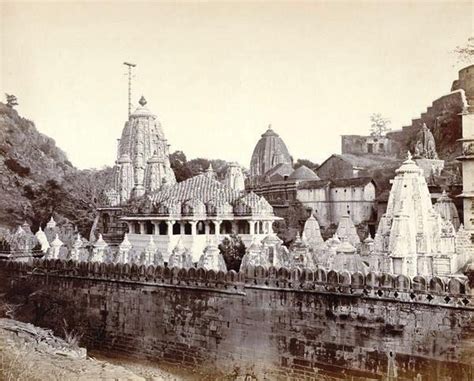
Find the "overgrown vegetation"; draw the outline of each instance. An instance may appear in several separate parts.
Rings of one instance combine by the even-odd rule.
[[[229,236],[231,237],[226,237],[218,247],[223,256],[228,271],[232,270],[239,271],[242,259],[246,251],[245,246],[241,239],[238,235],[233,234]]]
[[[288,208],[287,214],[284,216],[284,220],[274,222],[273,227],[275,232],[279,238],[283,240],[283,244],[286,246],[290,246],[294,241],[298,233],[302,231],[304,226],[305,222],[309,216],[309,211],[306,210],[301,202],[295,201],[292,206]]]
[[[212,160],[203,158],[196,158],[188,161],[184,151],[176,151],[170,154],[170,164],[175,174],[177,181],[180,182],[197,175],[203,173],[208,169],[210,164],[212,164],[213,169],[218,179],[223,179],[229,164],[227,161],[219,159]]]

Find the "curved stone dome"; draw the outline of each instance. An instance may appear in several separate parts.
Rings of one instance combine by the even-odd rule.
[[[255,147],[252,156],[250,166],[250,173],[252,177],[264,175],[268,171],[275,166],[281,163],[292,164],[292,159],[285,144],[278,134],[273,131],[269,125],[268,130],[263,134]]]

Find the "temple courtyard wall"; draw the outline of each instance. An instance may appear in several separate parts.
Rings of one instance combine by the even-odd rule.
[[[369,273],[366,277],[359,273],[298,270],[249,268],[244,272],[216,272],[199,269],[184,269],[35,260],[27,263],[13,262],[0,262],[0,290],[7,302],[16,305],[16,318],[52,329],[61,335],[66,320],[68,328],[83,334],[81,344],[91,350],[153,361],[157,364],[167,363],[211,374],[216,380],[226,376],[244,376],[248,379],[361,379],[473,380],[474,302],[467,283],[454,279],[447,282],[439,278],[408,277]]]

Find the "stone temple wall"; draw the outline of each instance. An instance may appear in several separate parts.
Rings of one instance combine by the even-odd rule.
[[[316,271],[252,268],[240,273],[162,268],[36,260],[30,263],[0,262],[0,293],[5,293],[7,300],[18,305],[17,317],[62,333],[62,320],[66,320],[69,328],[84,333],[81,344],[97,351],[120,354],[133,358],[151,360],[158,364],[169,363],[212,374],[213,378],[221,379],[226,375],[254,376],[258,379],[341,379],[366,380],[397,376],[401,379],[434,379],[469,380],[473,377],[472,353],[467,345],[473,338],[473,300],[466,284],[454,279],[445,284],[441,279],[394,277],[387,274],[356,274]]]

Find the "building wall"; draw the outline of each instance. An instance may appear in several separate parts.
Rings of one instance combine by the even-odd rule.
[[[394,142],[386,137],[385,136],[379,137],[375,136],[349,135],[341,135],[341,154],[352,154],[361,155],[365,154],[382,155],[393,155],[396,151],[393,146]]]
[[[375,187],[373,183],[366,184],[368,185],[357,187],[328,187],[313,189],[297,189],[297,198],[303,205],[306,209],[312,209],[319,223],[323,227],[327,227],[332,224],[338,224],[342,216],[349,214],[352,220],[356,225],[370,221],[376,221],[376,216],[375,207],[376,203],[375,194]]]
[[[463,294],[456,296],[460,284],[425,280],[395,280],[389,276],[363,279],[325,271],[300,273],[249,268],[247,273],[217,273],[200,270],[140,269],[136,267],[83,264],[78,267],[62,262],[37,262],[35,275],[28,275],[34,267],[24,264],[0,264],[0,291],[5,293],[8,301],[18,305],[17,317],[62,334],[63,318],[67,321],[68,327],[83,334],[81,344],[91,349],[138,359],[190,368],[201,376],[207,372],[219,380],[224,374],[279,380],[313,377],[319,379],[381,379],[390,374],[405,379],[414,379],[419,374],[425,379],[471,380],[474,374],[468,344],[472,338],[467,333],[472,331],[472,308],[463,306],[462,300],[471,300]]]
[[[317,175],[322,179],[326,180],[330,180],[340,178],[351,178],[363,176],[359,171],[353,169],[353,166],[349,163],[338,157],[333,156],[317,169]]]
[[[458,80],[453,82],[451,90],[453,91],[461,89],[464,89],[465,93],[467,99],[469,104],[474,104],[474,65],[469,66],[464,68],[459,71]]]
[[[374,210],[375,204],[375,187],[373,183],[370,183],[362,187],[331,188],[332,211],[331,213],[333,223],[338,223],[342,216],[349,214],[354,224],[358,225],[364,222],[375,220],[375,214]]]
[[[332,220],[332,216],[330,200],[330,190],[329,185],[321,188],[303,189],[298,189],[296,197],[303,205],[307,209],[312,209],[313,212],[318,221],[321,226],[326,226],[330,225]]]
[[[463,114],[463,140],[461,145],[462,147],[462,156],[459,158],[462,164],[463,184],[463,209],[465,227],[474,234],[474,109],[471,105],[468,113]]]
[[[94,241],[100,232],[109,244],[118,245],[123,239],[124,234],[128,232],[127,224],[119,219],[123,216],[121,207],[104,207],[97,210],[97,215],[91,230],[91,236],[94,236]]]

